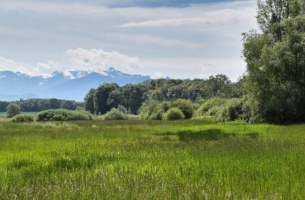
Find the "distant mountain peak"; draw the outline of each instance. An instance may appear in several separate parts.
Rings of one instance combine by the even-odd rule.
[[[20,72],[4,71],[0,71],[0,90],[2,94],[0,94],[0,101],[3,100],[7,101],[18,100],[18,98],[24,94],[31,93],[33,97],[48,98],[68,99],[69,100],[83,101],[84,97],[91,88],[95,88],[104,83],[116,83],[121,86],[129,83],[134,84],[150,79],[150,76],[133,75],[124,73],[111,67],[107,70],[102,72],[86,71],[77,70],[73,71],[54,71],[49,77],[37,76],[30,76]],[[28,94],[27,98],[31,98]]]

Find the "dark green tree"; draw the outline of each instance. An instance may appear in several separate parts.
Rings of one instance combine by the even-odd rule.
[[[94,114],[95,110],[94,106],[95,90],[93,87],[86,95],[84,99],[85,103],[84,101],[84,106],[85,110],[91,112],[89,113]]]
[[[250,97],[257,101],[259,114],[265,121],[273,123],[305,122],[305,41],[305,20],[304,9],[305,3],[301,0],[292,0],[288,1],[280,0],[267,0],[265,1],[258,1],[258,14],[257,19],[261,32],[252,31],[243,34],[243,40],[244,44],[243,53],[247,66],[247,73],[246,84]]]
[[[104,114],[111,110],[112,107],[107,104],[108,99],[111,92],[119,88],[119,86],[115,83],[105,83],[101,85],[95,90],[94,106],[96,113],[99,113]]]

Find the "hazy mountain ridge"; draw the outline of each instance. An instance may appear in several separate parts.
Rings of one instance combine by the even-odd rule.
[[[100,73],[87,71],[70,71],[66,73],[55,71],[50,77],[36,76],[30,76],[19,72],[5,71],[0,71],[0,100],[7,101],[19,100],[21,98],[25,99],[30,98],[54,98],[71,100],[82,101],[89,90],[97,87],[101,84],[107,82],[114,82],[121,86],[131,83],[134,84],[150,79],[150,76],[135,75],[127,74],[114,69],[113,67],[108,70]]]

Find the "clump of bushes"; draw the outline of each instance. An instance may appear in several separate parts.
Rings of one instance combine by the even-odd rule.
[[[258,115],[256,110],[257,106],[254,101],[247,99],[249,98],[242,98],[224,99],[217,97],[215,98],[210,99],[200,106],[198,110],[197,109],[197,114],[196,118],[199,119],[206,117],[211,117],[217,122],[224,122],[240,120],[251,123],[256,122],[260,122],[260,116]]]
[[[174,108],[170,108],[163,116],[163,119],[166,120],[177,120],[184,119],[185,117],[185,116],[181,110],[179,108],[173,107]]]
[[[183,113],[186,119],[188,119],[192,118],[194,110],[194,106],[192,102],[190,100],[182,99],[178,99],[171,102],[170,107],[176,107],[180,109]]]
[[[140,111],[141,119],[152,120],[159,120],[166,119],[163,117],[167,115],[166,114],[171,108],[175,108],[179,109],[182,113],[184,117],[182,118],[190,119],[192,116],[194,111],[194,107],[191,101],[189,100],[182,99],[178,99],[170,102],[164,101],[166,102],[160,102],[153,100],[146,102],[141,106]]]
[[[11,122],[31,122],[35,121],[35,117],[33,115],[25,114],[17,114],[19,115],[15,115],[11,120]]]
[[[126,108],[125,110],[120,107],[120,109],[113,108],[108,112],[105,114],[105,120],[125,120],[129,119],[128,114],[123,111],[126,111]]]
[[[167,102],[163,102],[161,103],[157,101],[153,100],[146,102],[141,106],[140,111],[140,118],[146,120],[162,120],[163,115],[168,108],[169,107]]]
[[[92,120],[93,118],[91,114],[85,111],[78,110],[71,111],[73,110],[59,109],[51,109],[43,111],[39,113],[38,112],[37,121],[61,121],[80,120]]]
[[[225,103],[226,105],[227,99],[222,98],[218,97],[213,97],[215,98],[212,98],[208,100],[199,107],[198,112],[199,115],[203,115],[207,114],[209,110],[215,107],[219,107],[224,105]]]

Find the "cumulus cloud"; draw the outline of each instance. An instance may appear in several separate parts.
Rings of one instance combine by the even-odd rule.
[[[63,72],[68,76],[69,75],[65,69],[61,68],[59,64],[53,61],[49,61],[46,63],[39,63],[35,66],[33,66],[29,64],[25,64],[1,57],[0,58],[0,71],[6,71],[19,72],[32,76],[38,76],[49,77],[54,71],[58,71]]]
[[[6,71],[21,72],[27,74],[31,74],[31,71],[29,70],[29,66],[28,66],[24,64],[18,63],[12,60],[1,57],[0,58],[0,70],[2,71]]]
[[[37,76],[50,77],[53,72],[57,71],[62,72],[67,76],[71,76],[70,71],[76,70],[87,71],[92,71],[102,73],[110,68],[114,68],[121,71],[125,72],[130,73],[136,72],[138,69],[142,69],[143,67],[137,57],[131,57],[120,53],[115,51],[107,52],[103,50],[94,49],[88,50],[80,48],[75,49],[71,49],[67,50],[65,54],[69,57],[72,65],[64,68],[59,64],[51,60],[47,62],[39,62],[36,66],[32,66],[27,64],[22,64],[6,58],[0,57],[0,71],[4,71],[6,70],[15,72],[19,72],[27,74],[31,76]]]
[[[112,67],[119,70],[126,71],[133,71],[134,69],[141,68],[141,65],[138,58],[136,57],[130,57],[128,56],[115,51],[107,52],[103,50],[94,49],[88,50],[80,48],[76,48],[78,49],[71,49],[66,51],[66,53],[69,57],[74,69],[77,70],[84,70],[91,71],[100,72],[100,73]]]
[[[58,71],[62,72],[67,76],[71,75],[70,74],[69,72],[61,67],[60,66],[59,64],[53,61],[49,61],[46,63],[38,63],[34,70],[36,75],[40,75],[44,77],[49,77],[54,71]]]

